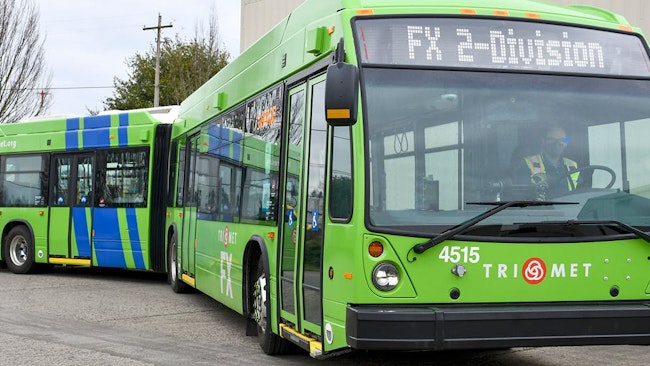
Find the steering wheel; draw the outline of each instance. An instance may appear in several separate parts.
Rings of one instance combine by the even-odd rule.
[[[563,176],[558,180],[570,179],[570,176],[576,173],[585,172],[592,172],[592,173],[596,170],[602,170],[608,173],[611,178],[609,182],[603,189],[607,189],[611,188],[614,184],[616,180],[616,173],[610,168],[606,166],[598,165],[588,165],[583,167],[582,167],[569,171]]]

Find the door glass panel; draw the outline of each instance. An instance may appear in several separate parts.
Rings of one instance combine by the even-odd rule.
[[[297,216],[299,211],[300,183],[300,170],[302,165],[303,129],[305,106],[305,90],[301,90],[290,96],[290,108],[287,151],[287,175],[285,185],[285,201],[283,219],[281,283],[282,299],[282,309],[295,315],[294,298],[296,244],[297,244],[300,226],[297,222]]]
[[[67,158],[57,158],[54,163],[54,174],[53,179],[54,181],[52,198],[53,202],[51,204],[58,207],[67,207],[69,204],[69,194],[68,190],[69,184],[70,158],[66,157]]]
[[[185,144],[185,140],[181,140],[179,143],[178,152],[179,156],[178,163],[177,185],[176,202],[176,207],[183,207],[184,193],[185,181],[186,149]]]
[[[315,324],[321,325],[321,297],[320,293],[321,287],[321,258],[323,237],[324,185],[325,181],[327,126],[324,114],[324,100],[325,84],[321,82],[312,86],[311,127],[311,133],[309,149],[309,166],[308,171],[306,213],[303,266],[303,290],[305,313],[305,320]]]
[[[186,157],[188,166],[185,175],[187,184],[184,187],[184,204],[182,238],[181,265],[184,271],[193,276],[194,272],[194,245],[197,211],[198,191],[196,185],[196,174],[197,156],[198,152],[197,143],[198,138],[194,137],[193,139],[188,141],[189,147]]]
[[[93,171],[92,161],[92,157],[79,157],[77,165],[77,185],[75,205],[78,206],[91,206],[92,204]]]
[[[70,180],[73,173],[73,163],[71,155],[66,156],[57,156],[53,158],[51,178],[50,211],[48,218],[49,222],[48,239],[48,256],[53,257],[70,257],[72,236],[70,235],[71,223],[71,198],[74,181]]]

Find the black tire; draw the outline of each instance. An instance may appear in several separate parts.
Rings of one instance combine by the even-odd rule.
[[[175,293],[185,293],[189,291],[190,286],[183,282],[178,276],[178,272],[179,267],[177,257],[177,237],[175,233],[174,233],[169,243],[168,248],[168,267],[167,265],[168,282]]]
[[[285,339],[275,334],[271,331],[270,320],[271,320],[269,299],[270,293],[268,286],[267,276],[262,258],[260,258],[256,267],[253,278],[251,298],[252,299],[251,316],[257,325],[257,331],[258,341],[263,351],[268,355],[287,354],[293,345]]]
[[[25,226],[17,226],[10,230],[5,242],[3,244],[3,257],[9,270],[17,274],[25,274],[32,273],[36,268],[35,264],[34,249],[35,249],[34,242],[30,233]]]

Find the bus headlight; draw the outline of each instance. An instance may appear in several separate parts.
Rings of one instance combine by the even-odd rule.
[[[399,273],[396,267],[390,263],[384,262],[377,265],[373,271],[372,279],[374,286],[378,289],[382,291],[389,291],[393,289],[398,285],[399,281]]]

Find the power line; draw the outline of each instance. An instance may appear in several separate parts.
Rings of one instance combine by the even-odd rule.
[[[5,91],[31,91],[38,90],[36,91],[45,90],[72,90],[95,89],[112,89],[116,87],[112,86],[71,86],[69,87],[43,87],[21,88],[0,88],[0,90]]]
[[[116,88],[113,86],[75,86],[71,87],[55,87],[45,88],[43,89],[54,90],[61,90],[80,89],[111,89]]]

